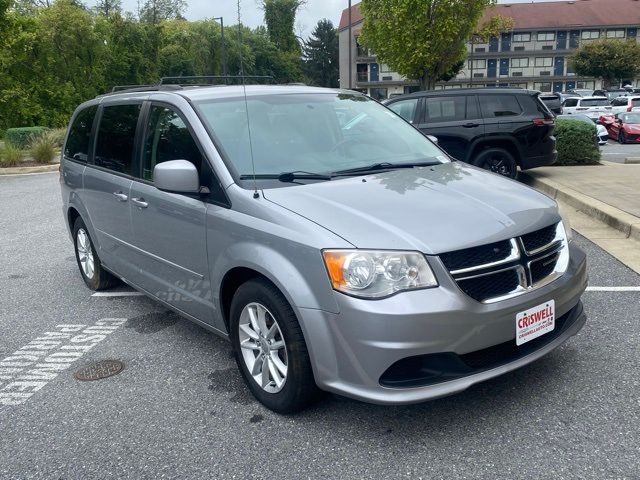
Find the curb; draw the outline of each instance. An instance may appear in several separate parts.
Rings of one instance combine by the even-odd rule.
[[[28,167],[14,167],[0,168],[0,176],[5,175],[24,175],[38,173],[42,173],[58,171],[59,167],[58,163],[54,164]]]
[[[624,163],[627,164],[640,164],[640,157],[626,157]]]
[[[622,232],[629,238],[640,240],[640,218],[586,195],[578,191],[548,179],[541,179],[525,172],[520,172],[519,179],[524,183],[546,194],[552,198],[567,204],[576,209],[600,221],[613,228]]]

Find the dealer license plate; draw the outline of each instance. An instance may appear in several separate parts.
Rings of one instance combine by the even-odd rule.
[[[520,313],[516,314],[516,345],[521,345],[554,330],[555,326],[555,303],[553,299]]]

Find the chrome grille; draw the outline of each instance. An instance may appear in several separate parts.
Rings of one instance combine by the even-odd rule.
[[[441,259],[462,291],[472,298],[483,303],[491,303],[513,297],[543,286],[561,276],[567,270],[569,258],[568,243],[562,222],[519,237],[478,247],[450,252],[440,255]]]

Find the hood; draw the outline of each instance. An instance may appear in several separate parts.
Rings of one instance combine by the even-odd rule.
[[[264,190],[266,199],[292,211],[326,228],[359,248],[417,250],[429,254],[436,254],[505,239],[541,228],[559,220],[554,201],[530,188],[495,174],[456,162],[436,166],[394,170],[371,175],[345,178],[314,184]]]

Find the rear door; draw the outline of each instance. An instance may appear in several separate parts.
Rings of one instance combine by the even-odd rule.
[[[412,124],[416,122],[418,115],[419,110],[418,107],[419,101],[419,97],[414,97],[410,98],[399,100],[388,105],[388,109],[389,108],[396,113]]]
[[[199,194],[180,194],[158,190],[153,184],[153,170],[156,164],[172,160],[186,160],[192,162],[201,174],[201,185],[207,164],[184,117],[174,106],[158,103],[150,103],[145,116],[141,145],[141,173],[131,184],[131,213],[137,264],[140,270],[139,286],[162,300],[205,322],[211,315],[212,307],[207,256],[205,220],[206,204]]]
[[[101,259],[108,268],[126,279],[135,281],[136,269],[134,265],[133,240],[130,215],[130,205],[129,201],[133,175],[137,168],[135,161],[135,143],[141,103],[130,104],[118,103],[100,107],[93,165],[87,165],[84,174],[84,201],[92,224],[97,235],[98,253]]]
[[[422,115],[417,126],[423,133],[437,137],[439,145],[451,156],[460,160],[465,160],[471,143],[477,138],[484,134],[484,124],[480,117],[476,95],[472,94],[433,96],[423,98],[421,111]]]

